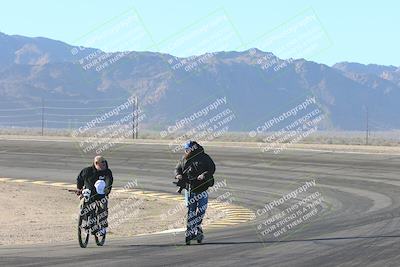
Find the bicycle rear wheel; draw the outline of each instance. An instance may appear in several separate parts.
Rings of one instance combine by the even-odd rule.
[[[106,232],[104,228],[104,233],[103,231],[102,233],[103,229],[102,225],[100,221],[99,214],[100,209],[99,205],[97,205],[96,210],[96,219],[97,227],[98,231],[96,232],[94,236],[95,236],[95,241],[98,246],[103,246],[105,242],[106,236]]]
[[[95,240],[97,245],[99,246],[103,246],[105,242],[106,237],[106,233],[104,231],[104,234],[100,234],[100,230],[99,232],[95,234]]]

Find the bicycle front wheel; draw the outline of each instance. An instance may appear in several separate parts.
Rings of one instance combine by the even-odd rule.
[[[89,241],[90,231],[89,222],[89,218],[88,214],[81,214],[81,212],[79,213],[78,226],[78,238],[79,244],[81,248],[86,248]]]

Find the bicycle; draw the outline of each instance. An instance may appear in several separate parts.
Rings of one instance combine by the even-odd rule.
[[[100,201],[95,201],[91,196],[91,191],[88,189],[81,190],[69,190],[79,195],[80,201],[78,219],[78,238],[79,244],[81,248],[86,248],[88,244],[89,240],[90,234],[94,235],[97,246],[103,246],[105,242],[106,236],[106,232],[101,225],[99,216],[100,205],[101,205]]]

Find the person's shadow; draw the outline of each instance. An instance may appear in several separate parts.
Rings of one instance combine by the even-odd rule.
[[[215,242],[206,242],[199,244],[192,244],[195,245],[207,246],[210,245],[233,245],[256,244],[279,244],[283,243],[306,242],[326,241],[349,240],[367,239],[396,238],[400,238],[400,235],[376,235],[372,236],[358,236],[338,237],[316,238],[306,239],[302,239],[280,240],[275,240],[243,241],[231,241],[223,242],[225,241]],[[124,247],[181,247],[185,247],[188,245],[181,243],[177,244],[137,244],[127,245]]]

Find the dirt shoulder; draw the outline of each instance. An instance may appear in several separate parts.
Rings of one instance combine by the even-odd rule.
[[[0,197],[0,226],[0,245],[36,244],[41,243],[57,243],[65,241],[77,241],[77,217],[79,200],[74,193],[69,192],[64,188],[28,183],[0,182],[1,193]],[[137,196],[125,192],[114,195],[110,200],[109,212],[110,210],[109,221],[110,229],[107,239],[127,237],[139,234],[168,230],[172,224],[175,228],[184,226],[182,219],[185,215],[185,209],[178,210],[173,216],[165,216],[167,210],[177,210],[178,201]]]
[[[300,149],[323,150],[337,152],[346,152],[363,153],[367,153],[390,154],[400,154],[400,146],[384,146],[350,145],[328,144],[297,144],[289,146],[289,148]]]
[[[323,150],[325,151],[342,152],[369,153],[390,154],[400,154],[400,146],[357,145],[339,144],[305,144],[299,143],[297,144],[283,144],[286,149]],[[58,136],[46,136],[42,137],[40,136],[18,135],[0,135],[0,140],[31,140],[54,141],[78,142],[85,139],[82,138],[77,138]],[[268,143],[250,142],[210,141],[205,143],[206,146],[229,147],[261,148],[265,147]],[[167,145],[171,143],[171,140],[140,139],[131,140],[127,139],[120,142],[126,144],[160,144]]]

